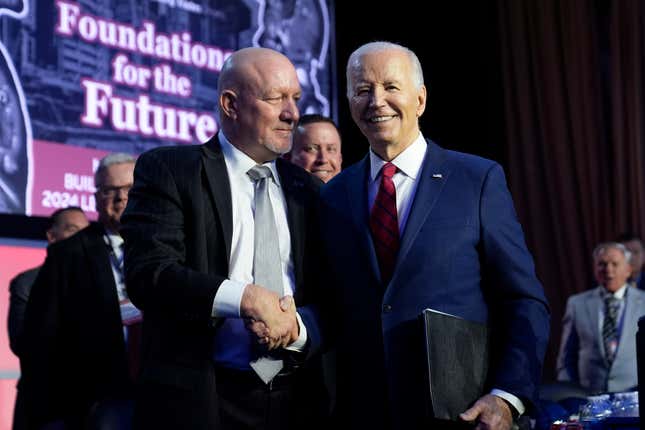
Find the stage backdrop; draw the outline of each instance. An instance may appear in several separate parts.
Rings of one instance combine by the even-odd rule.
[[[0,332],[0,430],[10,430],[12,422],[14,401],[16,394],[16,383],[20,374],[18,358],[14,356],[9,347],[9,341],[7,329],[7,323],[9,300],[9,283],[12,278],[21,272],[41,265],[45,257],[46,241],[27,241],[0,238],[0,285],[8,287],[0,289],[0,320],[3,324],[3,328]]]
[[[303,91],[301,111],[336,116],[333,14],[330,1],[319,0],[61,0],[0,0],[0,212],[33,215],[48,215],[56,209],[70,205],[79,206],[95,219],[93,172],[99,159],[108,152],[126,152],[136,154],[157,146],[202,143],[218,131],[215,113],[218,74],[225,59],[235,50],[247,46],[271,47],[284,53],[296,64]]]

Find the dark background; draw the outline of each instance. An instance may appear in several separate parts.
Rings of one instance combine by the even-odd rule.
[[[474,153],[505,163],[503,152],[503,115],[499,53],[495,1],[437,1],[415,2],[403,0],[395,2],[336,1],[336,35],[339,91],[339,125],[342,131],[345,166],[352,164],[364,156],[367,150],[367,143],[351,120],[345,95],[346,84],[345,67],[349,55],[360,45],[371,41],[384,40],[401,44],[416,52],[422,65],[428,94],[426,110],[420,121],[423,134],[446,148]]]

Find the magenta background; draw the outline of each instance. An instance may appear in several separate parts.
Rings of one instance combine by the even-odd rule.
[[[14,374],[19,376],[19,360],[14,356],[9,347],[8,333],[6,328],[9,302],[9,282],[14,276],[23,271],[40,265],[44,260],[46,251],[44,247],[0,245],[0,285],[4,288],[0,288],[0,320],[4,325],[5,329],[0,331],[0,374],[9,375]],[[17,378],[0,378],[0,430],[10,430],[12,422],[14,401],[16,393],[15,387]]]
[[[70,173],[93,176],[93,168],[100,159],[109,153],[107,151],[97,150],[43,141],[33,140],[32,188],[31,203],[31,215],[48,216],[58,208],[53,206],[47,207],[43,205],[44,191],[75,194],[79,197],[79,202],[73,205],[81,206],[91,220],[96,220],[97,215],[95,210],[90,210],[87,205],[80,204],[84,201],[89,202],[93,193],[88,191],[65,190],[64,174]],[[64,204],[59,207],[69,206],[71,204]]]

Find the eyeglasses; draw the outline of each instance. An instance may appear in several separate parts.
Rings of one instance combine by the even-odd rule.
[[[132,187],[131,183],[130,185],[118,186],[105,186],[98,188],[97,192],[100,197],[107,198],[112,198],[121,193],[122,191],[127,197],[127,195]]]

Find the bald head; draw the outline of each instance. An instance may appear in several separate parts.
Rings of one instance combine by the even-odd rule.
[[[251,87],[255,84],[259,83],[265,78],[267,68],[273,67],[278,68],[292,68],[295,74],[295,68],[288,58],[280,52],[271,49],[258,47],[249,47],[238,50],[228,57],[224,63],[218,78],[218,91],[221,104],[221,96],[228,90],[240,91],[245,88]]]
[[[270,49],[253,47],[239,50],[231,55],[224,64],[218,80],[218,102],[221,129],[231,143],[259,163],[272,160],[291,149],[291,135],[299,116],[297,105],[301,92],[295,67],[285,55]]]

